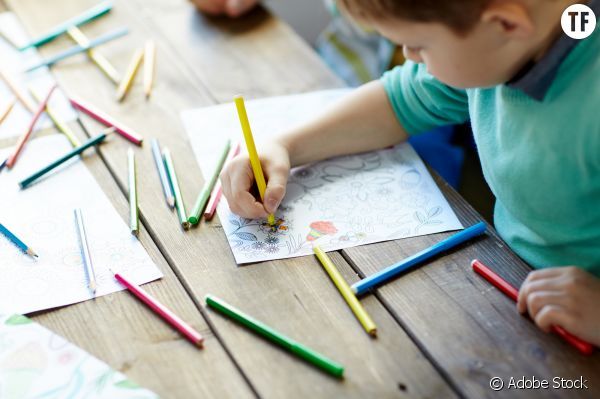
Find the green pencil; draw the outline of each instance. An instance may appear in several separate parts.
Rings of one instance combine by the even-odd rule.
[[[139,234],[139,219],[138,202],[137,191],[136,172],[136,168],[135,155],[131,147],[128,151],[128,170],[129,192],[130,218],[130,227],[131,233],[137,237]]]
[[[19,184],[21,189],[25,189],[31,184],[38,179],[70,159],[80,154],[88,148],[96,145],[102,142],[108,135],[114,131],[113,127],[108,129],[103,131],[102,133],[95,137],[90,139],[78,147],[75,148],[71,151],[57,160],[53,162],[47,166],[23,180]]]
[[[231,142],[228,138],[224,147],[216,164],[210,179],[206,181],[198,197],[191,214],[188,220],[189,220],[190,224],[195,225],[200,222],[201,215],[209,199],[211,193],[217,181],[228,155],[231,146]]]
[[[217,311],[227,316],[268,339],[274,343],[306,361],[336,377],[343,378],[344,368],[343,366],[310,349],[303,345],[245,314],[239,310],[219,299],[211,295],[206,295],[205,300],[207,305]]]
[[[189,223],[187,219],[185,207],[174,166],[170,151],[167,147],[163,151],[163,156],[169,179],[170,184],[175,197],[175,204],[180,222],[184,229],[189,229]]]

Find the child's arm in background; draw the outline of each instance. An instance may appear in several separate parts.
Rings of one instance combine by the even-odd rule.
[[[550,331],[550,326],[557,325],[562,327],[574,335],[599,347],[600,347],[600,279],[578,267],[571,266],[541,269],[531,272],[519,290],[518,306],[519,312],[523,313],[527,312],[539,327],[546,332]]]
[[[279,137],[270,143],[266,143],[259,148],[262,166],[268,180],[264,206],[249,192],[255,181],[247,154],[243,154],[231,161],[222,174],[223,191],[233,212],[243,217],[254,218],[266,217],[268,213],[275,212],[284,196],[290,167],[318,161],[336,156],[364,152],[387,147],[401,142],[407,139],[408,135],[398,122],[382,83],[377,80],[361,87],[347,96],[321,116]]]

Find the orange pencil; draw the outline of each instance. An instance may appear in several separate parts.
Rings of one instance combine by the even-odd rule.
[[[17,98],[25,107],[29,111],[33,114],[36,110],[35,104],[31,101],[29,97],[23,92],[12,78],[4,71],[0,67],[0,79],[2,79]]]
[[[16,98],[12,98],[14,99],[11,99],[5,108],[1,111],[0,112],[0,125],[4,120],[8,115],[9,115],[13,108],[16,102]]]
[[[32,133],[37,122],[44,111],[51,96],[57,86],[53,85],[46,96],[44,100],[39,104],[38,108],[35,112],[27,131],[19,140],[17,144],[16,148],[13,154],[7,159],[6,165],[9,169],[13,167],[18,157]]]

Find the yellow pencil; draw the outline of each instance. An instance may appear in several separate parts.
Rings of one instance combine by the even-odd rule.
[[[98,66],[98,67],[114,84],[118,85],[120,80],[120,76],[112,64],[100,53],[95,49],[91,49],[86,52],[91,61]],[[67,34],[79,45],[83,47],[88,46],[90,42],[88,38],[83,34],[80,29],[75,26],[68,29]]]
[[[247,115],[243,97],[237,95],[234,99],[247,148],[253,172],[258,188],[261,200],[264,201],[264,196],[266,188],[266,183],[259,158],[254,141]],[[275,221],[274,215],[270,214],[268,217],[268,221],[270,225],[274,225]]]
[[[125,75],[121,81],[117,89],[117,93],[116,97],[118,101],[123,101],[131,86],[144,56],[144,49],[137,49],[134,54],[131,60]]]
[[[349,286],[331,260],[328,256],[319,246],[316,245],[312,247],[315,254],[332,280],[363,327],[368,334],[375,337],[377,332],[376,326]]]
[[[47,103],[45,111],[50,118],[57,129],[65,135],[71,144],[74,148],[78,147],[82,144],[77,138],[74,133],[65,122],[61,120],[57,111],[48,104]],[[41,102],[42,99],[39,93],[33,87],[29,87],[29,91],[32,96],[36,101]]]
[[[0,111],[0,122],[1,124],[8,115],[9,115],[13,108],[16,102],[16,98],[12,98],[3,110]]]
[[[151,94],[153,85],[155,71],[156,47],[154,40],[150,40],[145,43],[144,64],[144,89],[146,98],[149,98]]]
[[[2,79],[17,98],[25,107],[28,111],[35,115],[36,112],[36,106],[27,95],[23,93],[14,80],[4,71],[0,67],[0,79]]]

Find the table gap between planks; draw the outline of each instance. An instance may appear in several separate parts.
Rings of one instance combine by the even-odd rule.
[[[262,397],[490,397],[496,394],[488,388],[491,376],[579,377],[598,382],[600,357],[583,358],[555,337],[543,334],[516,313],[514,305],[471,272],[469,262],[477,256],[517,286],[529,270],[493,232],[406,275],[362,300],[378,325],[380,336],[374,341],[363,332],[315,259],[308,257],[236,267],[219,222],[215,220],[183,233],[174,215],[164,204],[148,144],[136,150],[139,174],[140,214],[148,235],[141,238],[146,248],[156,246],[173,271],[202,314],[195,325],[209,325],[220,339],[193,356],[203,359],[221,343],[230,357],[216,360],[228,366],[204,379],[205,367],[196,369],[203,396],[233,396],[257,394]],[[82,28],[90,37],[125,24],[133,31],[128,37],[100,49],[123,72],[134,49],[151,37],[158,43],[156,86],[149,102],[144,99],[139,77],[124,104],[116,104],[113,85],[82,55],[52,68],[65,92],[83,97],[142,133],[148,139],[154,136],[173,151],[186,204],[191,207],[203,180],[177,114],[183,109],[227,102],[238,92],[252,98],[337,87],[342,85],[303,42],[285,24],[260,9],[241,21],[204,18],[184,0],[117,1],[114,10],[107,16]],[[332,357],[347,366],[346,379],[342,382],[331,379],[203,307],[202,298],[207,293],[215,294],[271,325]],[[350,283],[442,239],[447,233],[347,249],[332,256]],[[61,0],[50,4],[32,0],[8,0],[9,7],[19,15],[31,34],[38,34],[54,24],[91,6],[95,1]],[[126,151],[131,145],[117,136],[100,150],[104,162],[122,194],[115,206],[125,216]],[[480,219],[476,212],[441,179],[435,178],[465,226]],[[166,397],[189,397],[182,394],[197,388],[170,390],[166,382],[151,381],[157,376],[140,374],[139,383],[154,388]],[[570,392],[503,391],[505,396],[561,396]],[[46,55],[72,43],[63,37],[40,50]],[[99,346],[83,336],[77,343],[94,354]],[[596,397],[600,390],[597,384],[577,393],[583,397]],[[101,127],[82,116],[86,134],[93,134]],[[80,318],[76,307],[71,318],[57,314],[55,322]],[[165,374],[173,384],[188,384],[183,379]],[[127,339],[116,328],[110,333],[122,341]],[[137,359],[136,367],[151,367],[143,359]],[[188,368],[184,361],[170,371]],[[171,292],[159,282],[151,285]],[[53,311],[42,316],[54,320]]]

